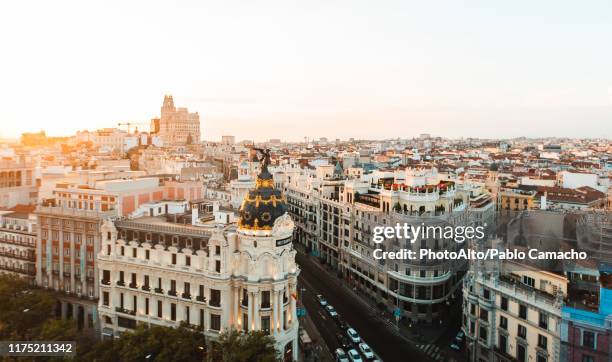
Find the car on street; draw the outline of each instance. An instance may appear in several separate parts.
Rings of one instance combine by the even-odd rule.
[[[329,305],[328,304],[325,308],[326,312],[333,318],[337,317],[338,315],[338,314],[333,306]]]
[[[347,353],[341,348],[337,348],[335,351],[335,361],[338,362],[349,362],[349,359]]]
[[[339,328],[343,331],[347,331],[345,330],[349,328],[349,326],[346,322],[342,317],[338,316],[336,319],[336,323]]]
[[[341,348],[348,349],[352,348],[352,344],[350,339],[345,335],[340,333],[336,334],[337,340]]]
[[[361,356],[359,354],[356,349],[352,349],[348,351],[349,358],[351,362],[362,362]]]
[[[375,356],[374,357],[374,353],[372,350],[367,344],[362,342],[358,345],[359,349],[366,360],[373,360]]]
[[[326,299],[321,294],[317,294],[316,297],[318,300],[320,305],[324,307],[328,304]]]
[[[452,343],[450,346],[451,349],[458,351],[461,349],[460,346],[455,343]]]
[[[356,330],[352,328],[348,328],[346,332],[347,334],[347,335],[352,342],[356,344],[360,343],[361,339]]]

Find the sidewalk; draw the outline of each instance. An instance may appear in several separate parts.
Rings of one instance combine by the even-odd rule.
[[[310,263],[326,273],[329,277],[333,281],[348,294],[352,296],[355,300],[360,302],[370,310],[370,316],[374,317],[381,323],[386,324],[389,329],[408,342],[414,345],[425,343],[435,343],[442,335],[445,331],[446,325],[427,325],[419,324],[410,326],[408,321],[404,320],[399,322],[399,330],[394,317],[389,311],[381,311],[376,304],[378,302],[373,300],[367,295],[356,290],[350,288],[345,280],[338,277],[337,272],[333,270],[328,266],[321,264],[317,258],[307,254],[298,247],[298,252]]]

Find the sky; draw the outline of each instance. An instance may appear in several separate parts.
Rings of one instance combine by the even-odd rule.
[[[266,140],[273,137],[291,141],[324,137],[331,139],[413,137],[421,133],[450,137],[508,138],[513,137],[612,137],[612,1],[489,1],[315,1],[201,1],[0,1],[0,137],[16,137],[23,132],[44,130],[51,135],[72,135],[76,130],[116,127],[118,122],[145,122],[139,128],[146,131],[150,119],[159,115],[164,94],[172,94],[176,104],[200,113],[203,140],[220,140],[221,135],[235,135],[237,139]]]

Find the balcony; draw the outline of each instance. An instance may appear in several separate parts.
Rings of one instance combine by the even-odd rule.
[[[216,307],[221,307],[221,305],[220,300],[212,300],[209,302],[209,306]]]
[[[150,291],[150,287],[148,285],[144,285],[140,288],[144,291]]]
[[[168,295],[173,296],[177,297],[175,296],[177,296],[177,292],[174,290],[170,290],[169,292],[168,290]]]
[[[159,288],[155,288],[154,291],[155,293],[162,294],[164,293],[163,289]]]
[[[34,276],[36,275],[36,271],[34,270],[30,270],[18,268],[11,267],[6,265],[0,265],[0,270],[10,271],[18,273],[23,274],[30,276]]]
[[[117,307],[115,308],[116,312],[130,315],[135,316],[136,314],[136,312],[131,310],[126,309],[122,307]]]
[[[110,280],[108,280],[102,279],[101,282],[102,285],[108,285],[106,286],[110,285]]]
[[[129,286],[129,288],[136,289],[138,289],[137,285],[135,284],[137,283],[130,283]]]
[[[16,259],[27,261],[35,261],[35,255],[31,254],[25,255],[21,255],[17,253],[9,252],[0,252],[0,256],[3,256],[11,258]]]
[[[199,295],[196,297],[196,301],[205,303],[206,302],[206,298],[203,296]]]
[[[183,299],[187,299],[190,300],[191,298],[191,294],[189,293],[182,293],[181,296]]]
[[[120,280],[121,281],[117,281],[117,285],[120,286],[125,286],[125,282]]]

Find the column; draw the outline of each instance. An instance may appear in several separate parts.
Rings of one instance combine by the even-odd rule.
[[[63,234],[63,220],[60,219],[58,222],[59,226],[58,234],[59,241],[58,239],[59,264],[58,285],[60,289],[63,293],[65,289],[64,282],[64,257]],[[50,230],[50,234],[52,235],[54,231]]]
[[[259,291],[255,291],[253,294],[254,296],[253,301],[254,305],[253,314],[255,330],[260,330],[260,323],[261,325],[260,316],[259,314],[260,308]]]
[[[250,292],[247,293],[248,297],[248,321],[249,325],[248,326],[244,326],[245,331],[248,331],[253,330],[253,325],[254,321],[253,316],[253,309],[254,293]]]
[[[289,290],[290,306],[291,320],[291,324],[295,323],[297,319],[296,308],[296,299],[292,296],[295,294],[296,290],[296,283],[291,283],[290,286]]]
[[[75,260],[75,254],[74,243],[72,239],[72,235],[70,235],[70,266],[70,287],[71,291],[76,291],[75,278],[75,268],[74,264]],[[86,294],[86,291],[82,290],[81,289],[81,293]]]
[[[240,300],[239,287],[234,287],[233,290],[233,316],[232,323],[234,327],[238,330],[239,330],[239,325],[238,323],[240,319],[239,314],[239,308]]]
[[[280,325],[279,329],[280,331],[284,331],[285,315],[285,309],[283,301],[283,296],[282,289],[279,293],[279,300],[280,308],[279,312],[280,318]]]
[[[273,317],[271,322],[271,326],[274,335],[278,335],[279,314],[279,306],[278,291],[274,290],[272,291],[273,305]]]

